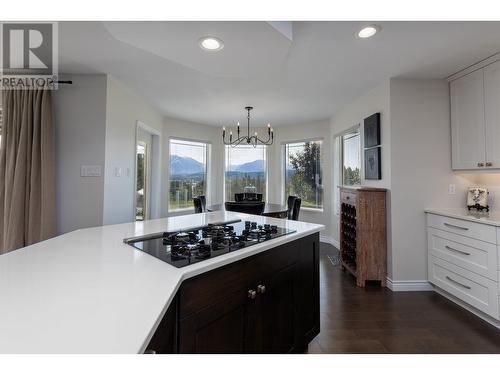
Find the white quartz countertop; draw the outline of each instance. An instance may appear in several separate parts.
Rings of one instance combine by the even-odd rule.
[[[500,211],[483,212],[483,213],[472,210],[470,212],[465,208],[457,208],[453,209],[449,208],[443,209],[426,209],[425,212],[427,213],[434,214],[465,220],[500,227]]]
[[[323,225],[219,211],[203,214],[197,214],[78,230],[0,256],[0,353],[142,353],[183,280],[324,229]],[[159,232],[175,230],[235,219],[250,220],[295,229],[294,233],[182,268],[177,268],[123,243],[124,238]]]

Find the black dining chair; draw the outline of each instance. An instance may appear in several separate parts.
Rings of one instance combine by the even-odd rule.
[[[206,199],[204,195],[199,195],[201,196],[195,197],[193,198],[194,206],[195,213],[202,213],[206,212]]]
[[[225,202],[225,207],[226,211],[231,211],[250,214],[257,215],[261,215],[264,211],[265,206],[265,202]]]
[[[264,194],[258,193],[244,193],[244,200],[247,201],[258,201],[258,202],[262,201],[263,195]]]
[[[300,212],[301,202],[301,198],[297,197],[297,199],[295,199],[293,211],[292,215],[291,220],[298,221]]]
[[[235,202],[243,202],[245,199],[245,193],[235,193],[234,198],[235,198]]]
[[[289,220],[293,220],[297,221],[299,216],[301,203],[301,199],[297,196],[289,196],[287,201],[288,213],[287,217]]]

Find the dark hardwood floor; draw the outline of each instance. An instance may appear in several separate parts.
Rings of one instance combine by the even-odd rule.
[[[500,331],[474,315],[434,292],[400,292],[394,293],[377,285],[367,285],[365,289],[356,287],[353,277],[341,271],[341,266],[334,266],[327,256],[336,254],[337,250],[330,245],[321,243],[320,275],[321,305],[321,332],[309,345],[308,353],[424,353],[428,354],[449,353],[500,353]]]

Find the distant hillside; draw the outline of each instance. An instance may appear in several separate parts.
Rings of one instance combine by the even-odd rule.
[[[170,172],[172,175],[189,174],[195,174],[204,172],[204,165],[192,158],[187,157],[183,157],[176,155],[171,155],[170,166]]]
[[[264,170],[264,160],[254,160],[254,161],[246,163],[239,165],[235,165],[231,167],[231,171],[236,172],[244,173],[259,172],[263,172]]]

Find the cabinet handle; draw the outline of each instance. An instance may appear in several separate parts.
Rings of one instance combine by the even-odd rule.
[[[253,299],[255,299],[257,294],[255,290],[250,290],[252,289],[248,290],[248,298]]]
[[[480,162],[478,162],[477,165],[479,167],[484,167],[484,163]]]
[[[470,291],[471,287],[470,286],[463,284],[453,279],[448,276],[446,276],[446,280],[447,278],[450,282],[451,281],[456,284],[466,289],[469,289]]]
[[[493,163],[491,162],[486,162],[485,166],[486,164],[486,167],[492,167],[493,165]]]
[[[266,290],[266,286],[264,285],[258,285],[257,287],[257,291],[262,294],[264,294]]]
[[[465,255],[471,255],[471,254],[464,251],[459,250],[451,247],[447,245],[446,244],[445,248],[451,251],[457,252],[462,254]]]
[[[156,351],[152,349],[149,349],[145,351],[144,354],[157,354],[157,353]]]
[[[447,223],[444,223],[445,226],[452,228],[463,230],[469,230],[469,228],[459,226]]]

